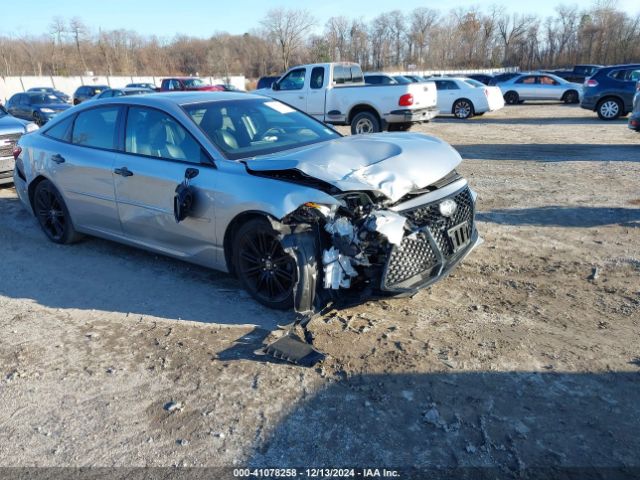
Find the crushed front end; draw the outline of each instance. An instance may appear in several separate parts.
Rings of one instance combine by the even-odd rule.
[[[342,205],[325,206],[312,203],[305,204],[281,221],[289,225],[309,225],[315,233],[318,247],[317,274],[307,287],[315,289],[316,298],[315,307],[324,306],[330,303],[340,304],[358,302],[372,297],[410,295],[444,277],[481,242],[475,223],[475,194],[464,179],[455,170],[435,184],[409,193],[394,203],[374,192],[347,192],[334,195]]]

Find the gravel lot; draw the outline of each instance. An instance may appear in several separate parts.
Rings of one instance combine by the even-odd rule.
[[[294,315],[266,310],[251,300],[232,277],[91,237],[74,246],[51,245],[20,205],[13,189],[0,189],[0,332],[0,466],[357,466],[492,467],[497,476],[527,476],[528,468],[543,467],[640,467],[640,136],[627,129],[624,121],[600,122],[592,112],[557,104],[525,104],[465,121],[442,118],[415,130],[436,135],[455,145],[466,159],[460,169],[479,193],[479,228],[486,241],[451,277],[410,299],[379,301],[331,313],[310,323],[316,347],[329,355],[317,368],[306,369],[266,359],[252,353],[277,324],[291,321]],[[171,413],[166,410],[170,401],[179,405]]]

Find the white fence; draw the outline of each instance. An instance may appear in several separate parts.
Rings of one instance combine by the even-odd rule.
[[[501,68],[473,69],[461,69],[425,70],[403,71],[389,73],[392,75],[417,75],[421,76],[438,75],[448,75],[455,76],[475,74],[494,74],[510,72],[518,72],[520,67],[503,67]]]
[[[0,78],[0,99],[4,104],[13,94],[23,92],[33,87],[53,87],[71,96],[79,86],[86,85],[108,85],[113,88],[121,88],[130,83],[152,83],[160,87],[161,79],[167,77],[145,76],[72,76],[68,77],[58,76],[9,76]],[[230,76],[229,83],[243,90],[245,89],[245,76]],[[211,77],[199,77],[213,85],[227,82],[221,78]]]

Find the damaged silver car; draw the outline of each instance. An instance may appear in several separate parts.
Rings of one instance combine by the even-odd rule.
[[[269,307],[308,313],[331,303],[350,302],[382,295],[409,295],[442,278],[480,242],[474,219],[476,195],[455,169],[462,159],[452,147],[437,138],[411,133],[390,133],[345,137],[319,121],[281,102],[259,96],[226,92],[192,92],[98,100],[68,110],[40,130],[21,137],[17,150],[14,180],[20,199],[37,219],[45,235],[55,243],[72,243],[84,233],[120,242],[235,274],[254,299]]]

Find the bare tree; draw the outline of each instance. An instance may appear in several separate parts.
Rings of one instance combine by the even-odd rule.
[[[513,14],[503,13],[497,22],[498,31],[503,44],[503,64],[507,65],[515,61],[515,57],[511,53],[510,48],[516,43],[522,40],[531,23],[535,21],[535,18],[529,15]]]
[[[293,10],[278,8],[268,11],[266,17],[260,22],[266,30],[270,38],[278,44],[281,53],[283,69],[288,70],[292,55],[294,53],[304,45],[305,36],[315,24],[315,20],[311,14],[305,10]]]
[[[88,70],[86,62],[81,48],[81,44],[88,32],[88,30],[86,26],[79,17],[73,17],[69,23],[69,31],[73,38],[75,45],[78,58],[82,66],[84,73]]]

